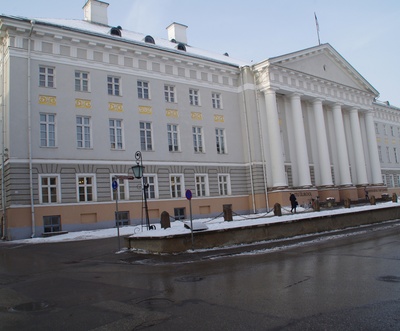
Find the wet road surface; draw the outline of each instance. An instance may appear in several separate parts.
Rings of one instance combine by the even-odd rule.
[[[379,226],[366,227],[297,239],[277,241],[222,250],[211,250],[173,255],[152,255],[129,252],[115,253],[117,246],[116,238],[74,242],[29,245],[0,242],[0,330],[261,330],[400,330],[400,222],[390,222]]]

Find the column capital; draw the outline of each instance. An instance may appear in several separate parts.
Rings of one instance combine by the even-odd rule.
[[[279,89],[280,88],[272,87],[264,87],[266,88],[262,88],[259,90],[265,94],[276,94],[276,93]]]
[[[322,103],[325,99],[317,97],[315,98],[310,102],[315,103]]]
[[[300,97],[304,95],[305,94],[298,92],[293,92],[287,95],[291,98],[297,97],[302,98]]]

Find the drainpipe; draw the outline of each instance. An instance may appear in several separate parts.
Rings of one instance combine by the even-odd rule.
[[[34,20],[31,20],[31,28],[29,33],[28,44],[28,76],[27,80],[28,86],[27,84],[28,102],[28,142],[29,174],[30,196],[31,210],[32,232],[31,238],[35,237],[36,231],[34,202],[33,181],[32,157],[32,139],[31,116],[31,36],[34,28],[35,22]]]
[[[3,240],[7,240],[7,223],[6,210],[6,206],[5,175],[5,166],[4,168],[5,162],[5,136],[6,138],[5,131],[5,94],[6,96],[5,88],[6,84],[5,83],[5,46],[4,40],[3,42],[2,47],[2,64],[3,80],[2,84],[3,88],[2,95],[2,100],[1,98],[2,103],[1,108],[2,106],[2,161],[1,159],[2,165],[2,170],[1,168],[2,174],[1,180],[2,194],[2,227],[3,225],[2,232],[3,236],[2,237]]]
[[[253,173],[252,164],[253,164],[251,152],[250,137],[248,125],[249,125],[248,121],[247,112],[247,105],[244,86],[244,70],[249,67],[248,66],[244,67],[241,67],[241,81],[243,89],[242,93],[243,105],[243,109],[245,121],[245,127],[247,139],[249,164],[250,176],[250,180],[252,196],[252,201],[253,213],[257,212],[256,211],[255,200],[255,196],[254,198],[255,193],[253,179]]]

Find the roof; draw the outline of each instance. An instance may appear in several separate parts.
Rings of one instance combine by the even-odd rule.
[[[185,45],[186,52],[177,49],[177,43],[165,39],[152,36],[156,44],[145,43],[144,39],[147,35],[123,29],[121,31],[121,37],[110,34],[111,26],[94,23],[85,20],[69,19],[37,18],[16,17],[14,16],[2,15],[0,18],[4,17],[6,18],[26,21],[30,22],[34,20],[36,24],[48,25],[57,28],[66,29],[82,33],[90,34],[102,37],[117,39],[127,43],[139,44],[140,45],[184,55],[203,59],[208,61],[212,61],[238,67],[248,65],[248,62],[241,60],[232,58],[226,55],[213,52],[194,47],[190,45]]]

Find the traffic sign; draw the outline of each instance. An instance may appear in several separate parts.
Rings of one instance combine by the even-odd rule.
[[[117,190],[118,186],[118,183],[115,179],[112,183],[112,186],[113,190]]]
[[[191,190],[187,189],[189,190],[186,190],[186,198],[189,200],[193,199],[192,198],[192,194]]]

